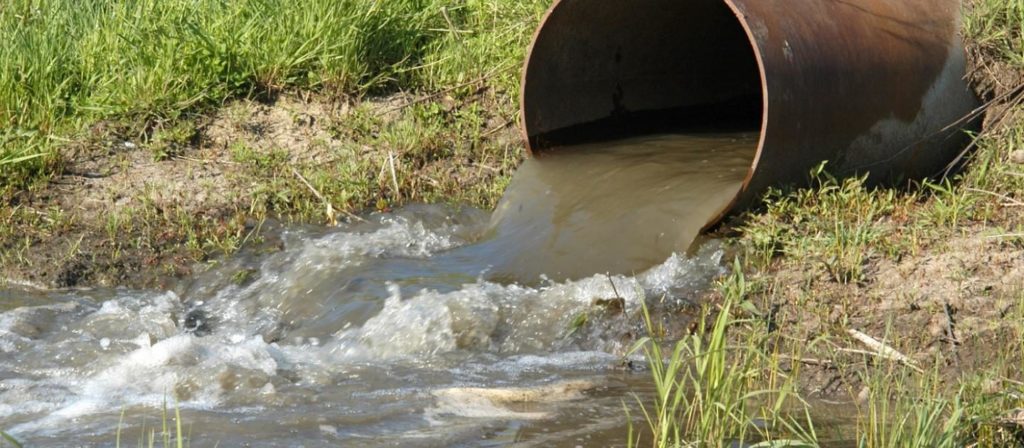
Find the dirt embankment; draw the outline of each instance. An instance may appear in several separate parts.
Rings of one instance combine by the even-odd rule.
[[[891,365],[895,356],[906,356],[909,362],[896,362],[902,369],[940,372],[942,382],[955,390],[964,379],[986,375],[985,393],[1001,391],[1024,380],[1018,368],[1024,361],[1020,344],[1024,337],[1024,233],[1024,213],[1017,179],[1024,177],[1024,153],[1020,137],[1024,120],[1024,72],[1020,67],[974,42],[967,48],[973,67],[969,77],[987,105],[982,134],[963,175],[937,187],[896,193],[897,200],[885,199],[889,211],[878,222],[864,225],[880,232],[867,241],[841,240],[836,253],[853,248],[868,254],[858,266],[863,275],[856,280],[840,281],[826,269],[831,260],[802,256],[777,256],[764,267],[752,269],[747,276],[753,290],[750,296],[776,331],[779,352],[787,354],[806,396],[856,400],[865,393],[867,367]],[[894,357],[880,356],[877,348],[863,342],[854,332],[868,335],[897,352]],[[822,237],[822,229],[808,228],[788,237],[810,241]],[[926,218],[948,222],[919,231],[916,219]],[[863,223],[838,221],[835,226],[854,228]],[[753,238],[748,235],[736,235],[741,244]],[[743,225],[759,226],[757,216]],[[804,213],[797,205],[793,214]]]
[[[965,229],[964,233],[916,254],[898,260],[882,258],[870,262],[869,280],[860,283],[840,284],[817,267],[785,261],[776,262],[767,270],[752,275],[747,279],[760,287],[751,295],[759,309],[770,310],[779,352],[801,364],[799,381],[807,397],[847,399],[857,396],[865,381],[865,366],[890,364],[891,359],[871,354],[878,348],[865,344],[852,334],[853,330],[870,336],[909,358],[916,367],[929,371],[936,369],[951,380],[969,372],[979,372],[1002,367],[1008,379],[1016,377],[1013,366],[1020,365],[1021,320],[1024,316],[1024,247],[986,236],[983,227]]]
[[[65,147],[60,174],[33,189],[14,193],[0,209],[0,281],[44,287],[161,286],[191,272],[202,263],[261,240],[261,234],[276,220],[330,224],[365,209],[386,209],[402,202],[434,200],[445,197],[485,205],[491,203],[519,158],[520,149],[514,123],[493,103],[494,94],[482,90],[468,98],[395,96],[353,104],[307,95],[283,94],[267,101],[236,100],[211,113],[174,122],[158,123],[140,135],[121,123],[98,123],[86,136]],[[441,129],[466,116],[474,120],[455,131]]]

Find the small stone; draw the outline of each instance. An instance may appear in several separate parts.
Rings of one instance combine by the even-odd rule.
[[[869,402],[871,396],[871,392],[870,387],[864,386],[858,394],[856,399],[857,403],[863,404]]]
[[[1017,164],[1024,164],[1024,150],[1016,150],[1010,154],[1010,162]]]

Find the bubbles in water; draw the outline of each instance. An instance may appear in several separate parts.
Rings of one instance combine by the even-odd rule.
[[[617,153],[605,162],[627,166],[582,175],[596,177],[603,186],[562,190],[580,178],[541,170],[537,176],[556,175],[560,182],[539,180],[524,191],[510,193],[493,222],[479,209],[418,205],[336,229],[294,229],[283,232],[278,251],[242,253],[168,291],[108,290],[23,294],[30,298],[0,310],[0,420],[15,434],[34,444],[109,443],[122,409],[159,409],[167,400],[192,413],[220,441],[259,440],[268,445],[322,444],[324,437],[406,445],[420,439],[428,446],[453,437],[477,438],[480,425],[466,418],[528,420],[552,416],[599,396],[607,386],[600,376],[621,361],[630,344],[643,331],[636,316],[645,299],[670,307],[687,307],[697,290],[723,272],[719,244],[712,242],[685,256],[691,237],[708,213],[675,219],[679,205],[657,205],[677,190],[691,188],[688,197],[704,196],[710,186],[661,185],[653,180],[635,187],[660,199],[644,205],[631,196],[610,193],[628,186],[610,177],[619,173],[639,182],[642,176],[627,167],[652,163],[642,155]],[[637,269],[636,275],[607,275],[593,263],[595,258],[617,255]],[[613,198],[616,202],[581,211],[557,203],[588,197]],[[507,282],[511,265],[552,275],[526,282]],[[510,219],[511,207],[536,199],[536,192],[552,199]],[[610,402],[598,414],[617,417],[622,410],[619,395],[609,395]],[[618,242],[626,227],[640,231]],[[553,225],[553,230],[537,231],[538,226]],[[487,232],[495,239],[478,243]],[[599,221],[610,225],[597,231]],[[532,216],[540,223],[521,221]]]

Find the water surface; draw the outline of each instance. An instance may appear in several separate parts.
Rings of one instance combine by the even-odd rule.
[[[698,230],[730,200],[749,164],[751,135],[660,136],[570,149],[523,165],[494,215],[467,207],[414,206],[337,228],[293,228],[281,232],[278,250],[249,249],[166,291],[118,289],[60,291],[0,290],[0,426],[32,446],[111,445],[118,425],[132,445],[142,430],[159,424],[159,410],[167,400],[180,408],[195,446],[508,446],[613,446],[625,442],[623,402],[632,403],[631,392],[649,392],[647,373],[633,371],[624,353],[643,330],[636,316],[642,302],[656,303],[669,319],[692,306],[698,291],[723,272],[717,242],[689,248]]]

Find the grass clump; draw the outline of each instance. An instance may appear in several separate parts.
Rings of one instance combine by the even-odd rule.
[[[932,447],[939,448],[964,446],[961,429],[965,422],[965,407],[958,393],[947,397],[939,387],[939,379],[935,376],[914,379],[905,369],[895,369],[891,367],[874,369],[865,380],[868,393],[864,404],[859,409],[857,423],[857,445],[863,448]]]
[[[791,447],[817,446],[817,438],[810,420],[792,417],[792,402],[803,403],[793,390],[794,383],[779,375],[779,358],[764,349],[766,339],[762,322],[733,318],[734,309],[745,294],[745,282],[741,271],[736,271],[724,282],[723,289],[730,292],[717,312],[705,307],[700,317],[697,332],[676,342],[667,353],[658,338],[662,332],[654,326],[645,307],[644,316],[648,331],[652,336],[639,341],[635,347],[642,350],[648,362],[656,393],[652,409],[641,403],[652,447],[724,446]],[[733,327],[761,327],[759,331],[746,331],[748,338],[737,343],[729,335]],[[641,446],[643,434],[635,435],[630,425],[629,446]]]
[[[1008,63],[1017,67],[1024,67],[1024,2],[1017,0],[974,0],[969,3],[969,11],[964,20],[964,34],[975,49],[980,50],[989,56],[1004,63]]]
[[[865,280],[865,265],[873,258],[899,250],[895,242],[887,239],[896,213],[900,206],[917,200],[913,195],[900,197],[892,190],[866,187],[866,176],[840,179],[828,174],[823,163],[810,172],[816,186],[786,194],[779,190],[768,192],[765,212],[751,216],[741,228],[747,259],[764,268],[777,256],[783,256],[822,269],[834,280],[841,283],[855,283]]]
[[[172,416],[165,400],[161,408],[159,432],[156,428],[147,428],[145,422],[142,424],[137,442],[138,447],[154,448],[158,446],[162,448],[185,448],[191,446],[191,424],[188,428],[188,432],[184,432],[180,408],[175,404]],[[115,447],[120,448],[122,444],[122,430],[126,411],[122,410],[115,435]],[[170,424],[173,419],[173,428]]]

